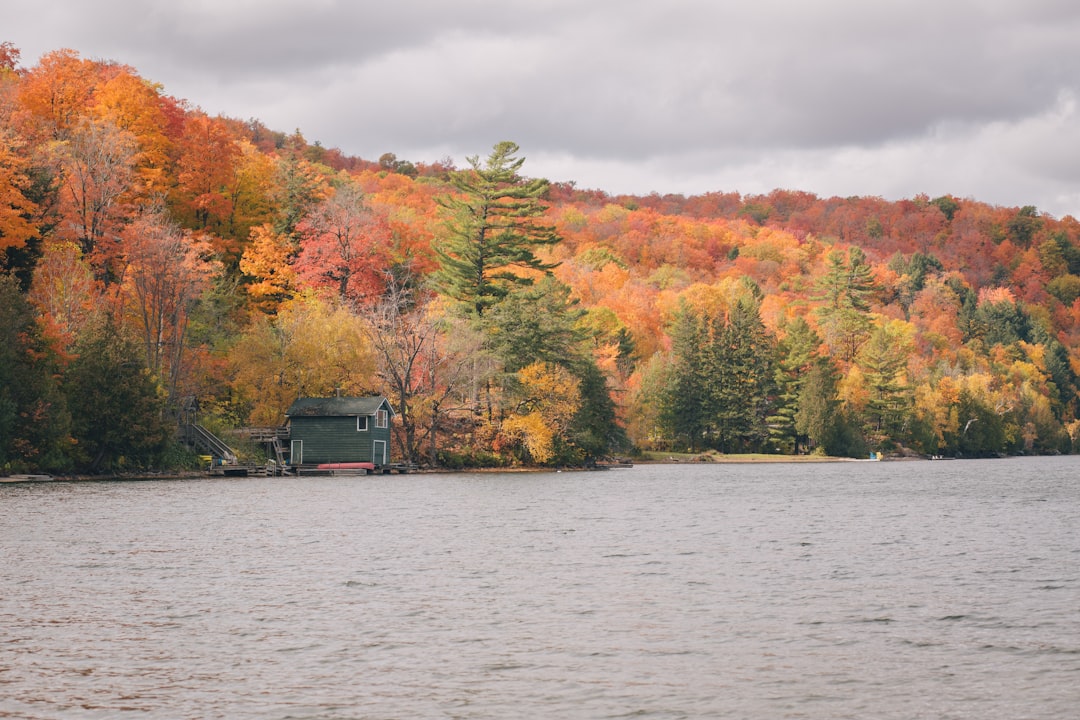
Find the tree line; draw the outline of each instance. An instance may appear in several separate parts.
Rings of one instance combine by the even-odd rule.
[[[586,463],[626,445],[605,380],[578,325],[577,302],[533,251],[558,243],[560,237],[545,216],[547,181],[522,177],[517,145],[504,141],[460,171],[448,163],[420,167],[383,159],[375,168],[429,183],[422,218],[375,204],[357,176],[301,137],[268,133],[261,125],[209,117],[140,80],[131,68],[84,60],[68,50],[51,53],[30,71],[15,68],[16,51],[6,43],[2,78],[7,212],[0,230],[4,261],[2,337],[7,341],[0,369],[0,468],[99,471],[173,465],[191,460],[176,443],[176,427],[198,407],[199,420],[220,430],[255,424],[277,425],[296,396],[382,393],[390,397],[398,413],[395,442],[402,459],[435,465]]]
[[[200,421],[216,430],[282,423],[284,411],[296,396],[385,393],[398,411],[394,444],[399,458],[430,465],[580,464],[631,450],[853,454],[887,450],[934,455],[1071,452],[1078,435],[1076,373],[1080,366],[1080,222],[1042,215],[1033,207],[1001,208],[949,196],[888,202],[875,198],[826,198],[781,189],[767,195],[617,196],[527,176],[519,146],[505,140],[459,168],[451,161],[413,162],[388,153],[372,163],[250,121],[210,116],[138,75],[136,69],[60,50],[23,69],[13,45],[0,45],[0,469],[104,470],[172,466],[192,461],[175,442],[175,426],[197,407]]]

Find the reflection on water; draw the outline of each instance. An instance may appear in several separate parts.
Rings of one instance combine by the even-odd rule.
[[[412,718],[615,717],[694,718],[1062,718],[1074,715],[1080,693],[1080,458],[969,462],[794,465],[645,466],[603,473],[418,475],[358,478],[273,478],[0,486],[0,718]]]

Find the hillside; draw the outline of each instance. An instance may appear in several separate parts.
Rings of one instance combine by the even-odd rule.
[[[636,448],[862,455],[873,450],[972,456],[1073,451],[1078,435],[1077,375],[1080,371],[1080,223],[1025,207],[1007,208],[949,196],[888,202],[874,197],[822,198],[792,189],[753,196],[731,193],[629,197],[529,177],[526,149],[501,141],[462,168],[420,159],[359,159],[251,121],[209,116],[129,68],[57,50],[31,69],[18,68],[18,50],[4,43],[0,57],[0,429],[0,469],[120,468],[177,462],[171,428],[194,408],[214,428],[278,424],[295,396],[384,393],[397,408],[397,456],[440,465],[581,463]],[[484,257],[480,282],[470,285],[478,254]]]

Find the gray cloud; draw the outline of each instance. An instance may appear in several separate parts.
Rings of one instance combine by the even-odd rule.
[[[301,0],[162,3],[59,0],[42,10],[28,0],[15,0],[5,14],[5,38],[24,50],[25,65],[46,51],[68,46],[87,56],[132,64],[146,77],[212,113],[258,118],[277,130],[301,129],[308,138],[372,159],[389,150],[414,161],[482,154],[498,139],[514,139],[529,157],[527,171],[615,192],[765,191],[781,186],[828,194],[868,194],[889,197],[949,193],[1007,205],[1035,204],[1047,212],[1080,216],[1080,175],[1077,103],[1080,83],[1080,11],[1071,0],[886,1],[828,0],[822,2],[673,0],[537,0],[529,3],[486,0],[402,0],[392,3]]]

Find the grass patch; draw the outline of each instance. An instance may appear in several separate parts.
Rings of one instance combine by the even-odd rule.
[[[654,451],[645,451],[636,459],[642,462],[702,463],[769,462],[822,462],[837,461],[841,458],[816,455],[789,455],[758,453],[725,454],[712,450],[695,453],[685,453]]]

